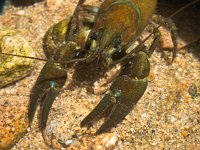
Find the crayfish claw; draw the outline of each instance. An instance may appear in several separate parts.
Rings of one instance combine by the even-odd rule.
[[[93,120],[98,118],[100,114],[101,115],[106,113],[109,111],[109,115],[105,114],[108,116],[102,126],[97,130],[96,134],[100,134],[107,131],[108,130],[115,126],[119,123],[127,116],[137,103],[144,93],[147,87],[148,82],[147,77],[149,73],[150,69],[150,65],[146,53],[142,52],[139,52],[138,54],[134,56],[124,68],[121,72],[120,76],[115,79],[110,88],[109,93],[104,96],[103,98],[90,114],[81,122],[81,126],[83,126],[87,124]]]
[[[29,104],[28,109],[28,116],[29,122],[32,122],[33,119],[36,111],[36,109],[38,105],[40,98],[43,97],[43,94],[45,90],[45,83],[38,84],[40,83],[40,81],[39,77],[36,83],[31,92]]]
[[[115,103],[115,99],[112,94],[108,93],[109,94],[106,94],[96,107],[85,117],[81,123],[81,127],[88,125],[88,124],[96,119],[97,119],[97,117],[101,115],[111,106]]]
[[[112,85],[110,91],[110,93],[106,94],[96,107],[91,111],[89,115],[85,117],[81,123],[81,126],[84,126],[97,119],[104,114],[107,113],[107,109],[108,110],[110,114],[108,116],[106,120],[101,127],[97,130],[96,134],[100,134],[115,126],[123,120],[129,113],[130,112],[141,97],[146,89],[147,85],[147,80],[143,79],[135,81],[130,78],[124,75],[120,77],[116,79],[116,80]]]
[[[130,112],[134,107],[140,98],[141,98],[145,91],[147,86],[147,80],[145,79],[138,80],[134,80],[129,77],[125,75],[121,75],[123,76],[118,77],[112,85],[110,89],[111,93],[112,93],[116,100],[114,105],[113,106],[107,119],[103,124],[97,131],[96,134],[100,134],[111,128],[115,126],[123,120]]]
[[[43,68],[41,72],[31,93],[28,111],[28,116],[30,123],[33,120],[36,109],[40,101],[41,105],[41,129],[43,129],[45,128],[49,112],[54,100],[59,93],[59,91],[58,89],[63,87],[66,81],[67,77],[67,71],[64,69],[63,69],[51,59],[49,59]]]
[[[125,107],[127,106],[120,105],[119,103],[115,103],[117,104],[113,105],[111,112],[108,118],[107,119],[100,128],[96,131],[96,135],[106,132],[106,130],[107,130],[115,126],[122,121],[125,117],[132,109],[132,107],[130,108]]]
[[[53,102],[58,94],[59,94],[58,90],[57,90],[54,88],[50,88],[46,93],[43,104],[42,104],[40,122],[40,126],[41,130],[44,130],[46,126],[47,121],[49,112],[50,112],[51,107],[53,103]]]

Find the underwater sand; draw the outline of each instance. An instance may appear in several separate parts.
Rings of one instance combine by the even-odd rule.
[[[150,59],[151,69],[148,88],[133,110],[116,128],[112,128],[109,134],[104,134],[91,138],[91,136],[100,126],[103,120],[95,124],[87,131],[89,135],[83,135],[81,140],[74,142],[75,144],[67,149],[94,149],[103,148],[106,142],[102,140],[106,137],[108,142],[112,137],[116,141],[111,149],[186,149],[200,149],[200,96],[192,98],[188,91],[191,86],[200,78],[200,63],[197,56],[192,53],[188,53],[187,49],[179,52],[174,62],[168,66],[168,56],[172,56],[170,52],[166,52],[165,56],[162,52],[155,52]],[[93,83],[97,76],[101,76],[101,70],[81,65],[73,67],[69,71],[68,75],[69,77],[65,89],[55,101],[52,107],[49,117],[48,124],[53,124],[57,127],[53,130],[54,135],[52,144],[55,149],[60,147],[56,140],[58,139],[64,142],[76,139],[75,136],[81,136],[81,132],[87,129],[82,129],[79,125],[82,120],[94,107],[98,103],[103,96],[99,94],[95,94],[89,89],[93,89]],[[78,0],[64,0],[60,8],[55,10],[47,8],[43,2],[37,3],[32,6],[21,8],[17,8],[10,6],[6,9],[4,15],[0,17],[0,28],[9,28],[17,30],[26,38],[37,53],[38,57],[44,58],[42,47],[42,38],[49,27],[72,14]],[[38,61],[34,70],[31,75],[13,85],[7,87],[0,90],[1,100],[2,104],[7,102],[20,108],[19,111],[27,111],[27,107],[29,100],[30,91],[34,84],[44,63]],[[20,141],[12,147],[12,150],[27,149],[50,149],[45,143],[38,127],[38,118],[37,113],[31,127]],[[99,88],[98,81],[94,84]]]

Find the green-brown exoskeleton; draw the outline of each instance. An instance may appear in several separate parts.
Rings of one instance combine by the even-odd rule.
[[[44,38],[44,50],[48,60],[41,72],[39,77],[32,91],[29,107],[29,120],[32,121],[35,113],[38,102],[41,101],[41,130],[45,128],[49,112],[53,102],[67,79],[67,68],[63,68],[69,63],[78,62],[90,63],[97,60],[102,60],[104,67],[109,67],[118,63],[122,63],[123,67],[120,74],[113,82],[108,93],[107,93],[89,115],[81,122],[81,126],[87,125],[96,118],[104,113],[108,108],[110,112],[106,120],[96,133],[99,134],[115,126],[126,117],[144,93],[148,85],[147,76],[149,75],[150,65],[148,60],[156,46],[160,35],[156,27],[156,23],[160,22],[163,24],[171,25],[172,37],[174,44],[174,49],[176,49],[176,30],[171,22],[166,20],[159,16],[153,16],[157,4],[157,0],[106,0],[98,7],[89,6],[83,4],[85,0],[80,0],[76,8],[73,16],[69,19],[62,21],[49,29]],[[149,49],[150,50],[145,50],[142,42],[134,48],[132,48],[135,42],[139,41],[139,37],[143,30],[152,21],[154,39]]]

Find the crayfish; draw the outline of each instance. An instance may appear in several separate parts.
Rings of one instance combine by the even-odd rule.
[[[59,94],[60,89],[63,87],[67,79],[67,73],[68,65],[74,63],[82,63],[87,64],[96,61],[101,61],[105,68],[119,64],[123,66],[119,75],[113,82],[108,92],[94,109],[81,121],[81,126],[85,126],[94,121],[97,117],[102,115],[106,112],[110,112],[106,120],[100,128],[95,132],[98,134],[105,132],[119,123],[125,118],[134,107],[146,90],[148,82],[147,80],[150,70],[150,64],[148,59],[151,55],[158,44],[160,35],[157,24],[165,25],[170,28],[174,47],[172,60],[175,57],[177,44],[176,39],[177,35],[175,25],[169,20],[157,15],[153,15],[157,4],[157,0],[106,0],[98,7],[87,5],[84,4],[85,0],[79,0],[73,15],[71,18],[63,20],[49,29],[45,35],[43,41],[43,46],[45,54],[48,60],[41,71],[39,76],[31,92],[28,114],[30,122],[33,120],[35,112],[39,102],[41,102],[41,115],[40,120],[41,130],[44,130],[46,126],[48,115],[54,100]],[[139,39],[140,35],[147,26],[151,26],[152,31],[151,35],[155,37],[149,49],[145,49],[144,42]],[[133,47],[136,42],[140,43]]]
[[[105,0],[101,2],[99,7],[95,6],[86,5],[84,0],[79,0],[79,1],[72,16],[63,20],[49,28],[43,38],[43,49],[47,59],[40,59],[46,62],[33,88],[30,96],[30,100],[28,108],[28,117],[30,124],[33,120],[37,108],[40,103],[39,123],[41,131],[44,133],[47,124],[48,116],[54,101],[63,90],[65,84],[68,78],[67,74],[70,68],[74,64],[86,65],[96,63],[107,69],[120,65],[121,67],[120,72],[117,77],[114,78],[108,91],[97,105],[82,121],[80,125],[81,127],[86,126],[88,127],[101,117],[106,117],[105,121],[96,132],[97,135],[103,133],[114,127],[122,121],[133,109],[145,92],[148,84],[148,76],[150,72],[150,66],[149,59],[160,41],[160,33],[158,29],[161,25],[167,28],[171,31],[171,36],[173,44],[173,49],[172,62],[176,56],[177,44],[177,31],[173,22],[169,18],[165,18],[159,15],[154,15],[157,4],[157,0]],[[149,34],[145,38],[140,36],[147,31]],[[144,45],[146,41],[151,42],[148,47]],[[27,58],[34,58],[32,57],[20,56]],[[1,52],[0,52],[0,54],[6,54]],[[17,57],[17,55],[13,55],[12,56]],[[195,0],[197,3],[199,0]]]

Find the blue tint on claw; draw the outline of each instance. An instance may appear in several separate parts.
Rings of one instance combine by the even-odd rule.
[[[56,86],[56,82],[52,82],[54,81],[50,82],[51,87],[55,87]]]

